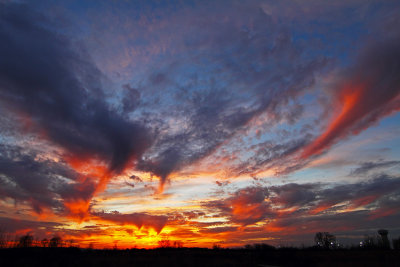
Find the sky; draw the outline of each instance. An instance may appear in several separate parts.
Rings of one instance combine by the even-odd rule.
[[[154,248],[162,240],[181,241],[186,247],[238,247],[246,244],[265,243],[277,246],[311,245],[316,232],[331,232],[341,244],[354,244],[382,228],[389,230],[389,239],[400,236],[400,35],[400,1],[363,0],[331,1],[304,0],[226,1],[18,1],[0,0],[0,230],[10,236],[33,235],[39,239],[59,236],[83,247]]]

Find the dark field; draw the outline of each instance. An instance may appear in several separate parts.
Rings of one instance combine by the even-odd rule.
[[[143,250],[139,249],[123,250],[96,250],[72,248],[11,248],[0,250],[0,266],[400,266],[400,250],[337,250],[285,249],[266,251],[239,249],[221,249],[217,250],[189,248],[175,249],[165,249]]]

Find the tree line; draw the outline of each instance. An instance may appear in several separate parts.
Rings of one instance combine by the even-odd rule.
[[[64,240],[59,236],[55,236],[49,239],[45,238],[41,240],[28,233],[28,234],[18,237],[12,238],[10,235],[0,232],[0,248],[17,248],[40,247],[47,247],[51,248],[66,247],[71,247],[75,246],[74,240]]]
[[[5,233],[0,230],[0,248],[17,248],[40,247],[52,248],[69,247],[80,247],[72,239],[64,240],[60,236],[56,235],[49,239],[45,238],[40,240],[29,233],[22,236],[15,236],[13,239],[11,235]],[[388,235],[388,231],[384,229],[380,229],[375,236],[366,235],[363,240],[359,242],[359,244],[346,247],[353,249],[357,248],[362,249],[391,249],[400,250],[400,237],[392,239],[392,242],[389,241]],[[345,247],[338,242],[335,235],[328,232],[317,232],[314,237],[315,244],[314,248],[325,249],[344,249]],[[166,249],[167,248],[183,248],[184,246],[182,241],[172,241],[165,237],[158,241],[158,248]],[[247,244],[242,248],[249,250],[271,250],[276,248],[268,244]],[[222,249],[221,245],[218,244],[214,244],[213,249]]]
[[[372,235],[366,235],[363,240],[358,243],[355,247],[353,244],[352,248],[358,247],[364,249],[389,249],[394,248],[392,249],[400,250],[400,237],[392,239],[392,247],[391,245],[388,236],[389,231],[385,229],[378,230],[376,235],[370,236]],[[316,247],[328,249],[340,248],[340,244],[336,241],[336,236],[327,232],[316,232],[314,239]]]

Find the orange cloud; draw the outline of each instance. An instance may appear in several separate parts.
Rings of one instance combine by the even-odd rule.
[[[300,157],[304,159],[320,154],[325,151],[340,140],[351,135],[356,135],[369,127],[383,117],[400,110],[400,77],[399,79],[400,68],[398,63],[400,59],[400,53],[398,48],[400,44],[400,38],[366,49],[357,64],[351,69],[348,72],[338,84],[333,95],[333,110],[338,110],[323,133],[307,146],[304,149]]]
[[[326,205],[319,205],[313,209],[312,210],[311,209],[309,213],[313,215],[315,215],[332,207],[332,205],[330,204]]]
[[[78,183],[76,183],[73,189],[77,194],[64,199],[64,205],[67,209],[70,217],[77,218],[81,221],[87,218],[89,214],[90,202],[93,196],[98,193],[104,191],[113,174],[109,171],[108,167],[95,160],[91,159],[75,157],[70,156],[66,158],[67,163],[76,171],[81,174],[78,178]]]
[[[140,229],[143,227],[147,227],[152,229],[158,233],[160,233],[166,224],[168,219],[168,216],[159,216],[142,213],[120,214],[122,213],[116,212],[107,213],[103,212],[99,213],[94,213],[93,215],[102,221],[106,221],[115,223],[123,225],[133,225]]]

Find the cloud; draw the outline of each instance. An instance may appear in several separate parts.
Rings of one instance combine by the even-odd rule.
[[[373,179],[352,184],[338,185],[334,187],[325,189],[318,192],[317,202],[315,202],[313,207],[310,207],[311,213],[316,214],[328,210],[334,206],[344,202],[347,208],[353,209],[373,204],[374,203],[383,197],[394,194],[395,195],[400,193],[398,190],[400,183],[399,177],[392,177],[384,174],[373,177]]]
[[[184,212],[183,214],[186,218],[190,220],[193,219],[198,218],[206,215],[205,214],[205,213],[201,211],[187,211],[189,212]]]
[[[232,227],[226,226],[228,227],[219,227],[207,228],[200,230],[200,233],[205,234],[218,234],[222,233],[231,232],[237,231],[237,227]]]
[[[208,208],[219,210],[223,216],[228,216],[231,222],[237,223],[244,226],[253,224],[266,218],[273,218],[275,215],[270,205],[265,199],[268,195],[268,191],[266,188],[258,187],[248,187],[237,191],[233,193],[231,197],[223,200],[219,200],[208,202],[203,205]]]
[[[305,147],[301,155],[303,159],[320,154],[342,139],[352,135],[356,135],[374,124],[382,118],[395,112],[400,109],[400,79],[398,74],[400,71],[400,66],[398,63],[400,59],[400,36],[394,38],[382,40],[367,46],[359,57],[355,65],[350,68],[342,75],[341,79],[333,89],[333,101],[335,105],[333,108],[336,112],[329,124],[322,134]]]
[[[155,121],[159,122],[159,134],[154,145],[137,165],[139,169],[152,172],[161,178],[162,183],[166,181],[169,174],[201,160],[210,155],[237,134],[245,131],[250,122],[263,114],[276,122],[285,121],[292,123],[298,120],[302,113],[302,106],[296,102],[297,97],[313,87],[316,73],[323,72],[328,60],[321,55],[311,55],[306,52],[309,48],[296,41],[286,29],[273,22],[269,16],[261,11],[258,4],[247,5],[235,4],[228,7],[215,3],[215,12],[203,7],[186,13],[180,13],[169,22],[170,27],[186,34],[177,36],[175,47],[181,47],[179,56],[166,57],[163,64],[148,77],[161,77],[157,84],[147,83],[142,92],[143,99],[157,108],[154,115]],[[225,19],[221,20],[219,8],[224,9]],[[288,103],[295,103],[288,108]]]
[[[245,161],[243,161],[232,169],[232,173],[237,174],[251,174],[259,172],[261,170],[275,169],[276,174],[283,174],[292,172],[304,166],[305,162],[299,162],[297,159],[293,161],[293,157],[308,143],[310,136],[306,134],[302,137],[297,139],[289,140],[285,142],[266,141],[251,146],[249,151],[253,152],[251,157],[250,157]]]
[[[35,221],[16,219],[4,217],[0,217],[0,224],[1,228],[0,230],[4,232],[9,234],[21,232],[28,233],[32,233],[41,237],[46,236],[48,232],[55,232],[57,228],[63,226],[63,224],[54,222],[49,222]]]
[[[63,179],[67,179],[72,183],[77,179],[78,174],[66,164],[59,163],[49,160],[38,160],[35,152],[29,152],[19,147],[8,146],[0,145],[0,199],[11,198],[17,202],[28,202],[37,213],[42,213],[44,208],[53,209],[61,211],[64,205],[58,200],[59,190],[67,185]]]
[[[380,160],[382,161],[370,162],[365,162],[360,165],[361,166],[351,171],[350,175],[363,175],[367,174],[371,171],[378,169],[388,168],[400,165],[400,161],[386,161]]]
[[[285,225],[279,221],[297,220],[297,218],[304,218],[304,220],[314,220],[307,217],[320,216],[330,216],[340,211],[345,211],[349,212],[361,208],[370,216],[386,216],[397,214],[400,210],[394,207],[399,200],[400,192],[400,178],[382,174],[369,180],[339,185],[315,183],[303,184],[292,183],[274,186],[264,186],[258,185],[244,188],[232,193],[230,197],[223,199],[203,203],[203,206],[208,209],[211,213],[218,212],[219,217],[220,216],[229,218],[229,222],[238,224],[243,226],[250,225],[263,221],[272,227],[284,227]]]
[[[317,195],[315,191],[318,189],[319,185],[317,184],[302,184],[290,183],[279,186],[275,186],[269,187],[269,190],[275,194],[272,196],[270,198],[274,204],[279,204],[285,207],[301,206],[299,207],[306,206],[310,203],[316,200]]]
[[[51,160],[39,152],[16,146],[4,145],[0,145],[0,199],[12,198],[16,203],[28,203],[38,215],[49,212],[61,215],[70,215],[82,219],[87,217],[87,213],[90,208],[90,202],[96,191],[99,181],[89,175],[84,177],[64,162]]]
[[[44,238],[49,239],[55,236],[59,236],[65,241],[77,241],[77,243],[81,245],[81,241],[83,241],[90,236],[111,235],[107,228],[103,229],[105,225],[86,226],[79,229],[73,228],[69,228],[69,225],[63,223],[46,221],[36,221],[3,217],[0,217],[0,230],[4,235],[5,233],[6,241],[14,242],[16,236],[22,236],[20,235],[30,234],[34,236],[34,238],[40,240]]]
[[[127,84],[126,84],[122,86],[124,90],[123,92],[122,107],[123,113],[128,113],[133,111],[137,108],[140,103],[140,93],[137,89],[133,88]]]
[[[151,215],[144,213],[139,213],[123,214],[115,211],[108,213],[102,212],[92,213],[92,215],[102,220],[120,224],[123,225],[133,225],[139,228],[145,227],[149,227],[153,229],[159,234],[166,224],[168,220],[168,216],[161,216]]]
[[[140,156],[151,143],[150,135],[146,128],[138,122],[128,121],[118,113],[109,107],[104,98],[104,94],[101,88],[102,75],[91,61],[89,55],[69,38],[59,32],[54,32],[44,25],[52,23],[25,4],[1,4],[0,31],[0,37],[2,41],[0,45],[0,93],[2,102],[9,110],[23,115],[35,125],[39,127],[43,137],[62,147],[74,156],[83,160],[87,158],[94,158],[106,162],[110,171],[119,172],[123,170],[129,160]]]
[[[48,140],[65,151],[63,158],[80,173],[86,169],[97,170],[82,178],[82,185],[74,185],[73,192],[81,192],[86,196],[70,198],[70,202],[64,202],[73,213],[82,215],[88,211],[90,199],[94,194],[104,190],[109,179],[114,175],[122,172],[129,163],[139,157],[150,146],[152,138],[150,133],[142,123],[127,119],[108,104],[102,86],[103,76],[96,67],[85,50],[72,39],[58,31],[51,31],[51,21],[43,15],[36,12],[29,5],[9,3],[1,3],[0,30],[0,59],[0,89],[1,103],[9,113],[24,117],[32,127],[27,128],[42,138]],[[132,88],[128,88],[128,94],[124,100],[124,112],[133,110],[132,102],[139,101],[139,96]],[[41,186],[36,181],[34,186]]]

